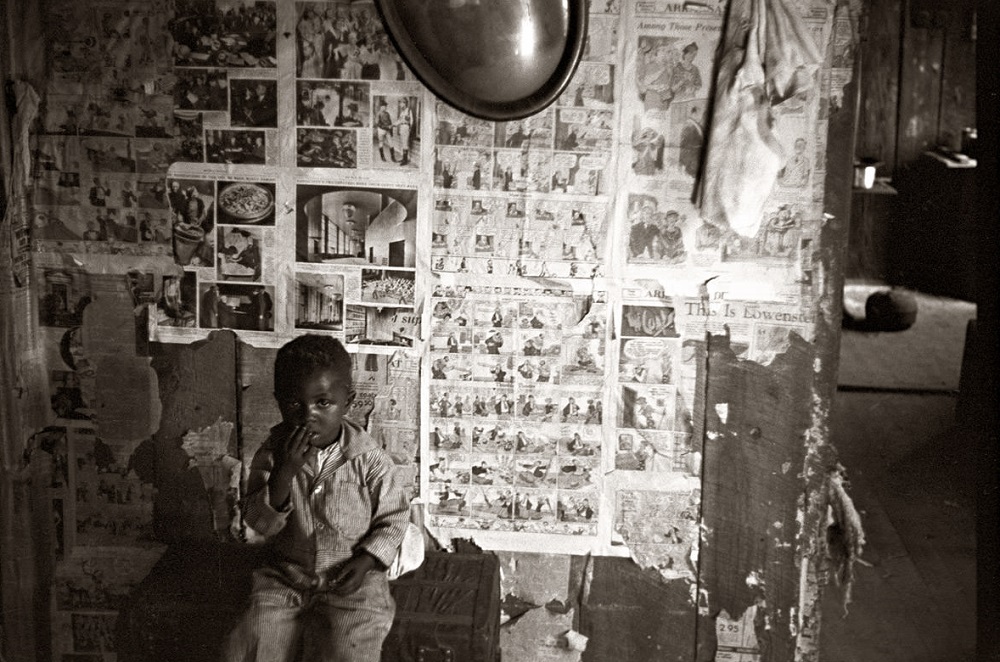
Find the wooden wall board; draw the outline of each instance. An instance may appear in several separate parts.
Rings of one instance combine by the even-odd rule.
[[[885,163],[880,174],[892,172],[895,168],[897,120],[897,107],[899,99],[900,51],[900,27],[901,13],[900,0],[872,0],[866,4],[867,14],[862,28],[863,34],[860,47],[861,73],[860,80],[862,105],[858,122],[858,134],[856,140],[856,156],[876,158]]]
[[[156,454],[156,495],[154,503],[154,522],[158,539],[164,542],[192,539],[215,539],[215,532],[211,529],[212,516],[204,484],[196,468],[190,466],[191,459],[181,448],[183,437],[189,431],[209,427],[218,421],[235,422],[237,418],[236,403],[236,335],[230,331],[212,332],[207,340],[188,345],[154,344],[152,365],[157,374],[162,407],[161,425],[153,438]]]
[[[904,1],[902,27],[902,53],[900,63],[900,80],[896,167],[904,167],[916,160],[922,152],[935,146],[937,140],[941,87],[941,69],[944,50],[944,35],[941,29],[930,27],[914,27],[912,19],[914,8]]]
[[[257,449],[267,438],[271,427],[280,422],[280,415],[273,394],[273,368],[277,350],[272,348],[258,348],[239,341],[237,348],[240,371],[239,379],[240,383],[238,406],[239,411],[237,437],[240,445],[239,457],[249,463]]]
[[[896,196],[857,193],[852,201],[847,254],[845,264],[845,278],[879,280],[887,280],[890,272],[888,262],[893,245],[890,233],[890,220],[895,212]]]
[[[975,20],[975,0],[954,0],[948,4],[948,22],[945,28],[942,69],[941,102],[938,133],[940,142],[957,151],[961,149],[962,128],[976,126],[975,100],[976,90],[976,44],[971,33]]]
[[[800,395],[811,392],[815,347],[792,332],[788,349],[766,365],[736,357],[727,335],[713,335],[708,339],[706,410],[706,432],[702,511],[706,540],[700,552],[700,587],[707,592],[710,614],[726,613],[738,620],[752,607],[757,607],[754,627],[762,662],[793,660],[796,645],[795,624],[789,620],[799,605],[800,576],[796,562],[795,540],[797,529],[798,501],[804,492],[799,471],[805,465],[806,432],[810,425],[810,403]]]
[[[580,632],[591,638],[581,658],[582,662],[646,662],[652,660],[664,662],[689,662],[694,659],[697,610],[692,600],[690,583],[682,580],[664,582],[655,570],[642,570],[632,559],[613,557],[591,557],[592,576],[580,608]]]

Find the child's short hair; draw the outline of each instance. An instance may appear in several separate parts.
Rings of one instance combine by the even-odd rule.
[[[353,387],[353,366],[351,356],[335,337],[314,334],[306,334],[289,341],[278,350],[275,360],[274,371],[274,388],[275,394],[287,393],[296,384],[318,369],[330,368],[343,378],[344,384],[350,391]]]

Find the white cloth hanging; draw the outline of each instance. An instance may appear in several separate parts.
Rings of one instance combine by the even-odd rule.
[[[822,59],[818,46],[807,32],[794,0],[732,0],[718,71],[704,164],[696,195],[702,216],[718,227],[730,229],[743,236],[755,236],[761,222],[764,205],[784,164],[785,155],[774,131],[773,108],[787,99],[810,88]]]

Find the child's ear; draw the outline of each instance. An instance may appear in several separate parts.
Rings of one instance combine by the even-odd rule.
[[[346,405],[349,406],[352,404],[356,396],[356,388],[352,385],[347,388],[346,401]]]

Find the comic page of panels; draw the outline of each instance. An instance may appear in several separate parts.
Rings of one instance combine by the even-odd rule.
[[[35,435],[35,452],[45,456],[51,501],[53,555],[56,560],[51,608],[53,644],[56,653],[73,659],[90,654],[95,661],[115,652],[115,623],[127,595],[149,572],[165,548],[153,536],[153,452],[151,440],[126,445],[106,443],[94,428],[78,419],[70,419],[65,425],[51,426]]]
[[[435,196],[432,224],[431,258],[433,271],[484,275],[545,278],[591,278],[603,275],[611,219],[609,203],[599,201],[570,201],[541,196],[453,195],[440,193]]]
[[[605,295],[581,296],[563,282],[522,279],[520,288],[488,285],[489,279],[477,278],[459,286],[438,285],[432,296],[430,358],[428,448],[430,524],[441,527],[498,532],[516,532],[595,536],[599,517],[604,411],[603,376],[607,342],[607,308]]]

